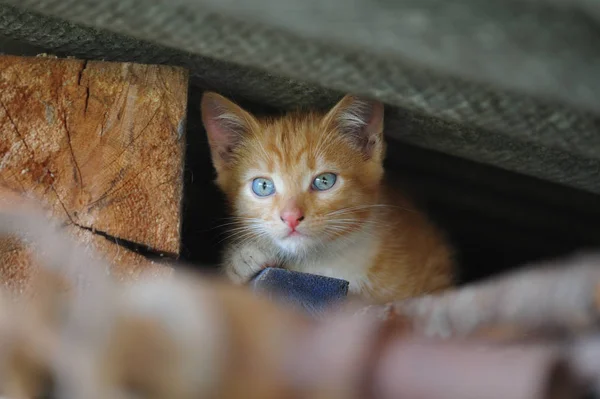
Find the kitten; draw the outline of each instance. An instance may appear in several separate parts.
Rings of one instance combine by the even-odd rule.
[[[224,271],[234,282],[245,283],[264,267],[275,266],[349,280],[351,293],[375,302],[394,300],[431,292],[450,287],[453,282],[453,268],[450,249],[440,232],[403,196],[393,192],[382,183],[385,146],[383,138],[383,107],[382,103],[347,95],[328,112],[291,113],[283,117],[259,119],[227,99],[215,93],[206,93],[202,100],[202,115],[217,176],[216,183],[227,197],[233,215],[230,241],[224,255]]]

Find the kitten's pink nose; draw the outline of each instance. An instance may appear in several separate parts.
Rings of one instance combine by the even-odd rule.
[[[287,224],[293,231],[304,218],[302,211],[298,208],[292,208],[294,209],[285,210],[281,213],[280,218],[283,222]]]

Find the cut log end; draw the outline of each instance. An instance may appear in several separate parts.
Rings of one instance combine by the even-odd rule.
[[[183,180],[184,132],[187,100],[187,72],[177,67],[88,61],[42,57],[32,58],[0,56],[0,155],[0,186],[6,194],[13,192],[34,200],[49,210],[55,219],[67,225],[78,241],[92,247],[115,264],[114,272],[122,278],[136,276],[146,269],[160,270],[160,266],[106,239],[110,237],[137,244],[159,253],[178,256],[180,248],[181,204]],[[5,285],[20,291],[31,275],[26,249],[14,249],[0,253],[3,264],[0,278]]]

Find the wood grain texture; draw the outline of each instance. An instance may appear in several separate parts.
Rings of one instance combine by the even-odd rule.
[[[185,120],[187,101],[187,73],[179,67],[98,62],[42,57],[33,58],[0,56],[0,186],[18,192],[43,203],[55,217],[69,225],[77,239],[93,246],[120,265],[149,263],[143,258],[94,233],[102,232],[112,237],[127,240],[167,255],[178,256],[180,248],[180,233]],[[136,274],[134,267],[121,270],[116,274]]]
[[[61,215],[78,225],[103,231],[111,235],[145,245],[157,250],[175,254],[179,253],[180,205],[182,192],[183,146],[187,89],[187,75],[182,69],[171,67],[7,56],[0,59],[0,182],[9,187],[52,200],[56,215]]]

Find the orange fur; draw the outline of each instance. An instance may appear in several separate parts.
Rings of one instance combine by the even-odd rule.
[[[258,119],[218,94],[206,93],[202,102],[203,121],[206,127],[219,186],[224,192],[230,204],[233,217],[230,242],[224,256],[224,270],[235,282],[244,282],[265,266],[279,265],[290,269],[345,279],[350,282],[350,291],[372,301],[383,302],[431,292],[452,286],[453,268],[450,249],[439,231],[401,193],[394,193],[382,183],[385,146],[383,139],[383,107],[380,103],[347,95],[329,113],[297,112],[278,118]],[[251,186],[255,177],[272,179],[276,192],[265,198],[254,195]],[[337,174],[337,181],[329,190],[319,191],[310,187],[314,177],[327,172]],[[286,209],[293,209],[302,215],[296,234],[280,217]]]

